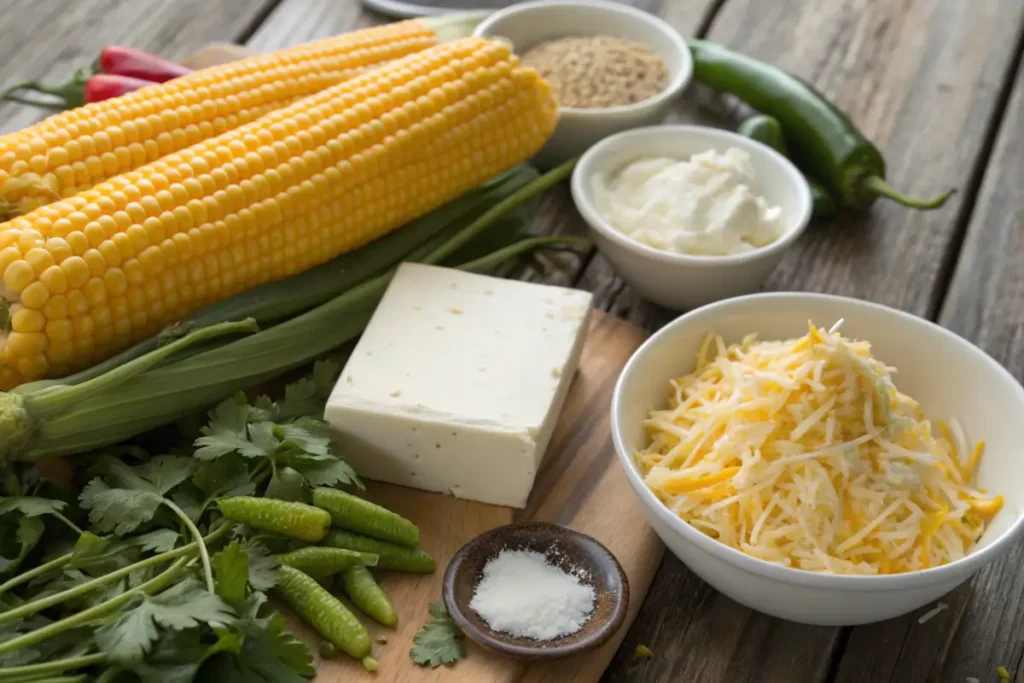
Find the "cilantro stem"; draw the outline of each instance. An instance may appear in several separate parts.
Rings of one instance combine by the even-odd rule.
[[[193,345],[226,335],[255,333],[259,331],[256,322],[251,318],[242,321],[220,323],[196,330],[177,340],[81,384],[70,386],[57,385],[27,394],[25,398],[27,406],[38,420],[62,413],[76,403],[107,392],[128,380],[161,364],[168,358]]]
[[[83,532],[83,530],[72,522],[66,517],[62,514],[52,510],[49,514],[57,519],[63,523],[67,526],[78,535],[81,536]]]
[[[198,548],[203,568],[204,578],[209,592],[214,593],[215,589],[211,563],[209,553],[201,533],[189,517],[170,498],[165,498],[163,503],[176,514],[194,538]]]
[[[95,653],[95,654],[73,657],[36,664],[4,668],[0,668],[0,680],[6,680],[10,678],[42,676],[41,675],[61,673],[69,670],[102,664],[106,662],[109,656],[104,653]]]
[[[132,590],[121,594],[80,612],[17,637],[0,643],[0,655],[25,647],[29,647],[63,632],[107,615],[114,611],[135,597],[141,595],[151,595],[160,591],[179,577],[187,566],[194,558],[179,557],[171,567]]]
[[[190,556],[196,551],[201,543],[193,542],[187,545],[150,557],[58,593],[31,601],[0,614],[0,624],[16,619],[26,617],[53,606],[78,597],[109,583],[116,581],[134,572],[180,558]],[[208,544],[218,541],[233,525],[226,524],[213,532],[204,540]],[[0,644],[0,654],[6,644],[12,640]]]
[[[37,577],[61,568],[71,561],[73,554],[68,553],[45,563],[39,565],[12,578],[0,585],[0,595]]]

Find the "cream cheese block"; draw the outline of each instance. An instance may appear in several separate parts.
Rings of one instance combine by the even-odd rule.
[[[586,334],[592,297],[588,292],[490,277],[421,264],[401,265],[334,388],[325,410],[325,419],[336,432],[342,455],[362,477],[504,506],[524,507],[575,371]]]

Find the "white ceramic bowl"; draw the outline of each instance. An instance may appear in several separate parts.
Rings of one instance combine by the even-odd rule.
[[[492,14],[477,26],[473,35],[505,38],[511,42],[517,54],[521,55],[539,43],[568,36],[608,35],[647,45],[663,59],[669,71],[669,84],[661,93],[634,104],[604,108],[560,107],[558,123],[551,138],[534,160],[541,166],[550,167],[581,154],[598,140],[620,131],[660,122],[691,80],[693,67],[691,54],[682,37],[668,24],[655,16],[624,4],[594,0],[542,0],[516,4]]]
[[[788,159],[766,145],[729,131],[695,125],[673,125],[643,128],[617,134],[598,143],[582,156],[572,176],[572,195],[577,208],[590,227],[592,237],[603,255],[623,279],[651,301],[673,310],[688,310],[714,301],[757,291],[780,262],[785,252],[805,230],[811,218],[812,202],[808,185],[801,173]],[[592,182],[595,172],[612,176],[630,162],[646,157],[664,156],[686,160],[694,154],[712,150],[724,152],[732,146],[748,152],[762,194],[770,205],[781,207],[785,234],[773,243],[749,252],[728,256],[696,256],[662,251],[636,241],[616,230],[600,212],[594,200]]]
[[[629,360],[615,388],[611,411],[612,434],[618,458],[647,518],[669,549],[700,577],[731,598],[761,612],[800,622],[824,625],[851,625],[891,618],[922,607],[958,586],[984,565],[1004,554],[1024,531],[1024,456],[1024,389],[1007,371],[977,347],[931,322],[883,306],[847,298],[813,294],[775,293],[746,296],[710,305],[680,317],[650,338]],[[633,453],[647,444],[643,421],[651,408],[663,407],[670,379],[692,372],[696,351],[711,329],[732,343],[755,331],[761,339],[785,339],[806,335],[808,318],[826,328],[843,317],[843,334],[871,342],[875,357],[898,368],[895,380],[900,390],[920,401],[925,414],[934,419],[957,418],[970,439],[985,439],[986,449],[978,474],[979,486],[1004,495],[1006,503],[975,548],[965,558],[943,566],[904,574],[880,576],[833,575],[792,569],[753,558],[705,536],[670,512],[649,490],[633,460]]]

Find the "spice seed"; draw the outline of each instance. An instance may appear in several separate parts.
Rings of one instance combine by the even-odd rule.
[[[562,106],[585,108],[604,108],[635,103],[651,97],[664,90],[668,83],[668,69],[664,61],[648,46],[610,36],[568,37],[541,43],[526,52],[521,59],[524,65],[532,67],[551,84],[555,97]]]

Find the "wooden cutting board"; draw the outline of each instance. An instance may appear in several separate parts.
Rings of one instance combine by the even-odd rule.
[[[459,500],[448,496],[370,482],[367,497],[413,520],[421,529],[422,546],[438,560],[438,571],[426,577],[383,572],[379,575],[399,614],[399,625],[394,630],[371,625],[373,638],[386,638],[386,644],[375,643],[373,655],[380,664],[377,674],[367,673],[358,662],[345,658],[322,662],[314,683],[349,683],[353,681],[388,683],[596,683],[609,663],[641,606],[662,556],[663,545],[646,522],[616,458],[610,438],[609,418],[611,394],[622,367],[646,335],[641,329],[614,317],[595,311],[578,370],[538,475],[526,509],[518,510]],[[441,601],[441,584],[445,566],[458,549],[480,533],[512,521],[541,520],[568,526],[590,535],[606,545],[621,563],[629,580],[631,596],[626,622],[616,636],[599,650],[558,662],[527,664],[497,657],[467,642],[468,656],[451,668],[421,669],[408,658],[413,638],[428,617],[428,604]],[[253,54],[244,47],[219,43],[201,50],[185,61],[194,68],[203,68]]]

